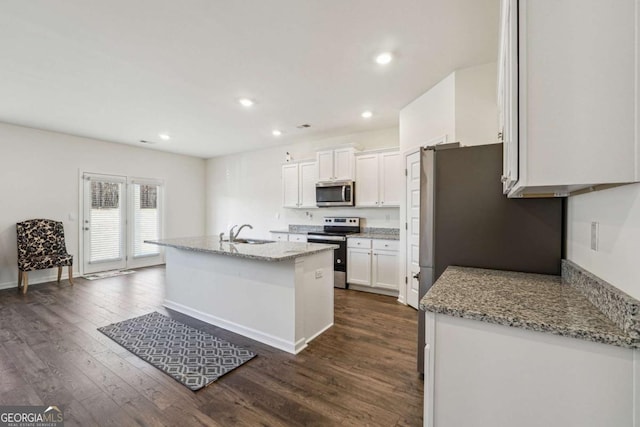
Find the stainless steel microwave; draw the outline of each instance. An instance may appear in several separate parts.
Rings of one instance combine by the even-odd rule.
[[[318,207],[349,206],[355,206],[355,183],[352,181],[334,181],[332,182],[321,182],[316,184],[316,203]]]

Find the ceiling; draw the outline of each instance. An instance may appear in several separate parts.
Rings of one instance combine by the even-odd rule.
[[[0,4],[0,121],[206,158],[326,136],[333,136],[396,126],[399,110],[454,70],[497,60],[499,0],[109,0],[99,1],[3,0]],[[385,67],[374,63],[374,56],[381,51],[391,51],[395,59]],[[252,108],[244,108],[237,101],[243,96],[257,101]],[[359,116],[363,110],[372,110],[373,117],[366,120]],[[158,133],[168,133],[172,139],[161,142]],[[276,138],[270,133],[276,128],[284,133]],[[312,125],[307,129],[296,128],[305,122]],[[140,140],[153,141],[153,145],[141,145]]]

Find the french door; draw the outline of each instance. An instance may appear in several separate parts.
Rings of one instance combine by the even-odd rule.
[[[121,176],[90,174],[86,172],[83,176],[83,209],[82,222],[83,244],[83,274],[124,268],[139,267],[163,263],[161,249],[156,245],[145,244],[143,240],[152,240],[162,238],[162,183],[157,180],[132,178]]]

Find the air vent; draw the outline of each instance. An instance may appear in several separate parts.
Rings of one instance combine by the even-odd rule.
[[[302,125],[298,125],[297,128],[300,129],[310,128],[312,126],[309,124],[300,124]]]

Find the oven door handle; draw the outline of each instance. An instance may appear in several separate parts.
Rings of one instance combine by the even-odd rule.
[[[346,238],[342,236],[321,236],[323,237],[308,236],[307,241],[310,242],[332,241],[346,241]]]

